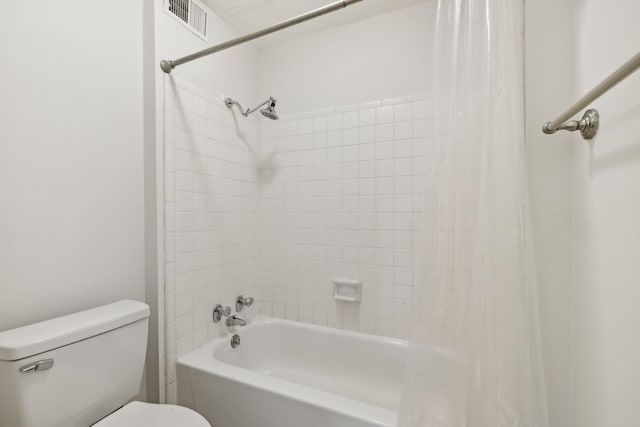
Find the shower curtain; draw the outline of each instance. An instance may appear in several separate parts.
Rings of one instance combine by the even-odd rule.
[[[435,69],[433,139],[432,163],[427,178],[427,193],[422,225],[423,243],[417,257],[423,271],[417,283],[412,335],[398,423],[399,427],[548,427],[539,334],[535,270],[532,244],[525,156],[523,90],[523,37],[522,0],[439,0],[438,5],[434,65]]]

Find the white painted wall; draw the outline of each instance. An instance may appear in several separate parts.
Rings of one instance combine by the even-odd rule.
[[[187,82],[212,97],[219,98],[223,95],[237,99],[245,106],[259,102],[256,91],[257,83],[256,75],[257,63],[255,46],[249,44],[245,44],[197,60],[180,66],[173,70],[171,74],[167,75],[158,68],[158,77],[161,81],[165,77],[178,79],[183,82]],[[156,20],[155,24],[156,38],[156,52],[158,60],[165,59],[170,60],[182,57],[203,49],[239,36],[231,27],[212,12],[209,16],[208,24],[209,32],[207,41],[203,40],[189,31],[172,16],[164,10],[164,0],[155,0],[156,8]]]
[[[571,324],[572,278],[571,274],[572,226],[571,180],[572,174],[572,135],[561,131],[552,137],[541,133],[541,125],[563,110],[574,100],[573,89],[573,57],[566,52],[572,52],[574,40],[572,21],[566,17],[573,15],[573,0],[537,0],[525,2],[525,53],[526,135],[528,147],[530,189],[538,280],[541,335],[550,425],[554,427],[570,427],[571,407]]]
[[[0,82],[0,299],[0,331],[124,298],[145,299],[144,252],[142,33],[142,2],[119,0],[88,5],[81,0],[69,0],[62,5],[55,2],[5,2],[0,19],[0,55],[3,70]]]
[[[640,97],[640,73],[636,73],[592,104],[601,114],[601,126],[598,136],[589,144],[574,134],[575,158],[574,194],[575,236],[575,253],[573,382],[574,398],[573,427],[634,426],[640,423],[640,410],[638,404],[640,397],[640,333],[640,311],[637,306],[640,299],[640,189]],[[575,97],[580,96],[638,52],[640,4],[634,0],[615,0],[604,2],[596,0],[575,1],[576,33]]]
[[[240,33],[247,34],[319,8],[331,3],[326,0],[294,0],[290,1],[274,0],[243,0],[239,5],[237,1],[219,0],[202,0],[207,4],[221,17]],[[275,32],[255,40],[255,44],[262,47],[278,41],[302,37],[334,27],[351,23],[430,0],[367,0],[316,18],[294,26],[282,31]]]
[[[595,140],[585,143],[578,134],[560,133],[553,136],[542,136],[538,126],[563,110],[638,51],[637,42],[640,32],[637,22],[640,6],[632,0],[605,2],[594,0],[568,0],[561,2],[545,1],[527,2],[527,118],[534,215],[540,285],[542,326],[551,426],[596,427],[638,424],[639,371],[640,343],[636,329],[640,319],[635,303],[640,297],[640,267],[636,259],[640,250],[640,210],[635,183],[640,181],[640,139],[636,134],[640,121],[640,75],[634,75],[592,104],[601,112],[602,126]],[[565,265],[571,265],[572,271],[567,272]]]
[[[436,2],[427,2],[422,4],[320,32],[308,36],[276,43],[262,48],[259,53],[259,64],[258,86],[262,94],[272,95],[279,101],[278,108],[283,114],[299,113],[327,107],[354,104],[374,100],[394,98],[427,91],[431,80],[431,69],[430,65],[433,29],[428,23],[433,21]]]
[[[151,307],[149,322],[148,341],[146,364],[146,400],[150,402],[164,402],[164,388],[163,339],[164,309],[164,300],[161,286],[164,282],[163,247],[162,186],[163,178],[162,164],[163,154],[157,136],[162,134],[162,126],[161,106],[157,101],[157,64],[155,48],[155,2],[143,2],[143,75],[144,162],[145,202],[145,291],[146,301]]]

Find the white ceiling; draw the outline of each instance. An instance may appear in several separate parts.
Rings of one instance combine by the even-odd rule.
[[[334,0],[202,0],[219,16],[241,34],[247,34],[267,27],[282,21],[334,2]],[[346,8],[306,22],[255,41],[258,46],[263,46],[267,44],[286,39],[301,36],[363,19],[421,3],[428,0],[365,0]]]

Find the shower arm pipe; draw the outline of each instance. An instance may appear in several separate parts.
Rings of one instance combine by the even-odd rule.
[[[596,109],[591,109],[586,111],[581,120],[566,121],[581,111],[594,101],[640,68],[640,52],[639,52],[590,91],[581,98],[573,105],[561,114],[554,120],[547,122],[543,125],[543,132],[546,134],[552,134],[559,130],[567,130],[571,131],[580,130],[584,139],[592,139],[595,135],[599,126],[599,115]]]
[[[258,110],[258,109],[267,104],[275,103],[276,101],[273,97],[269,97],[268,99],[263,102],[259,105],[252,109],[247,109],[245,116],[247,116]]]
[[[237,101],[227,98],[226,100],[225,98],[225,103],[228,108],[230,108],[234,105],[236,105],[238,109],[243,116],[247,117],[249,113],[248,109],[246,113],[240,103]]]
[[[269,97],[269,98],[254,108],[252,109],[248,109],[245,111],[239,102],[234,100],[230,98],[225,99],[225,103],[229,109],[232,105],[236,105],[238,108],[241,114],[246,117],[256,111],[263,106],[269,103],[277,102],[276,101],[273,97]]]
[[[259,31],[233,39],[175,60],[161,60],[160,65],[161,69],[166,73],[170,73],[175,67],[212,54],[253,40],[312,19],[347,7],[364,0],[342,0],[327,5],[279,23]]]

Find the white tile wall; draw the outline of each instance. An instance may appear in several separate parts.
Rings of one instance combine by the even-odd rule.
[[[212,306],[218,303],[232,306],[238,294],[255,295],[258,290],[258,249],[256,232],[258,197],[257,171],[258,123],[255,118],[234,117],[221,100],[208,98],[197,90],[175,80],[166,79],[165,84],[165,276],[165,340],[167,400],[175,403],[175,362],[178,357],[198,347],[211,338],[225,331],[223,323],[214,324],[211,319]],[[250,318],[258,310],[253,307],[242,312],[243,318]]]
[[[414,276],[414,249],[422,202],[424,174],[429,152],[428,123],[431,113],[431,102],[427,96],[412,96],[281,117],[277,122],[233,115],[220,99],[212,99],[187,84],[171,79],[165,80],[165,295],[166,381],[168,402],[175,402],[176,379],[175,360],[226,330],[225,326],[211,322],[211,311],[216,302],[232,306],[237,294],[254,295],[259,303],[241,314],[248,319],[258,313],[306,322],[396,337],[406,337],[412,308]],[[337,276],[363,280],[363,297],[359,305],[334,301],[332,278]]]
[[[414,275],[414,249],[423,201],[424,175],[429,153],[428,124],[433,110],[430,98],[422,95],[374,102],[282,117],[278,122],[262,121],[260,146],[263,157],[260,173],[259,234],[261,253],[260,283],[261,289],[261,312],[273,316],[341,328],[403,338],[407,335],[412,306]],[[336,276],[363,280],[363,296],[360,305],[334,301],[332,280]]]

